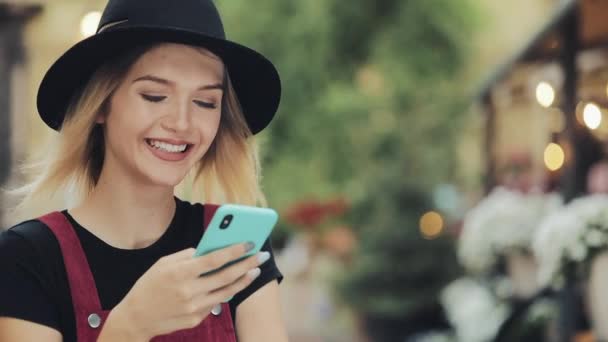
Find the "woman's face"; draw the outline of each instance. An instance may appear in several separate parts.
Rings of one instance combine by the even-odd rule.
[[[221,112],[224,67],[222,61],[212,53],[199,49],[177,44],[161,44],[141,56],[128,72],[125,79],[113,95],[109,113],[99,118],[99,123],[105,123],[106,149],[104,167],[120,172],[125,172],[150,185],[171,186],[177,185],[206,152],[213,141],[218,130]]]

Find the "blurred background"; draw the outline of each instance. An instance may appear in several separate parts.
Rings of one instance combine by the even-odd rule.
[[[261,137],[264,172],[263,184],[271,206],[281,213],[280,223],[273,234],[274,253],[285,278],[281,286],[285,316],[292,341],[599,341],[608,339],[608,198],[608,162],[606,158],[608,131],[608,0],[305,0],[216,0],[229,38],[258,49],[275,62],[283,78],[283,97],[277,118]],[[9,187],[25,180],[18,167],[52,134],[38,118],[34,98],[44,72],[68,47],[95,32],[105,0],[0,1],[0,186]],[[3,194],[0,198],[1,228],[15,224],[5,212],[15,203]]]

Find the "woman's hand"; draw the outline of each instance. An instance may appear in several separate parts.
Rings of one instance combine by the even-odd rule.
[[[239,244],[222,249],[200,257],[194,257],[195,249],[191,248],[161,258],[138,280],[126,296],[111,312],[100,336],[100,341],[106,329],[117,335],[129,336],[135,340],[148,340],[155,336],[166,334],[174,331],[195,327],[208,315],[213,307],[247,287],[260,273],[258,266],[269,259],[269,252],[261,252],[209,275],[201,276],[199,275],[216,269],[246,254],[251,249],[249,244]]]

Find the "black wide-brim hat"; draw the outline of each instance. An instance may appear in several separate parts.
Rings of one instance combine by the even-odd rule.
[[[37,98],[37,107],[42,120],[50,127],[56,130],[60,129],[68,106],[73,97],[85,85],[97,68],[113,57],[137,45],[159,42],[170,42],[203,47],[220,57],[229,73],[231,81],[252,134],[260,132],[269,124],[278,109],[281,93],[281,85],[279,75],[273,64],[261,54],[249,48],[226,39],[219,13],[211,0],[110,0],[104,11],[96,34],[79,42],[62,55],[50,68],[45,75],[40,85]]]

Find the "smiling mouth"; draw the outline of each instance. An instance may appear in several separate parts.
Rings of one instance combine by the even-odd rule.
[[[164,152],[171,153],[184,153],[188,151],[193,145],[188,143],[182,144],[171,144],[164,141],[157,140],[151,139],[145,139],[146,143],[151,147]]]

